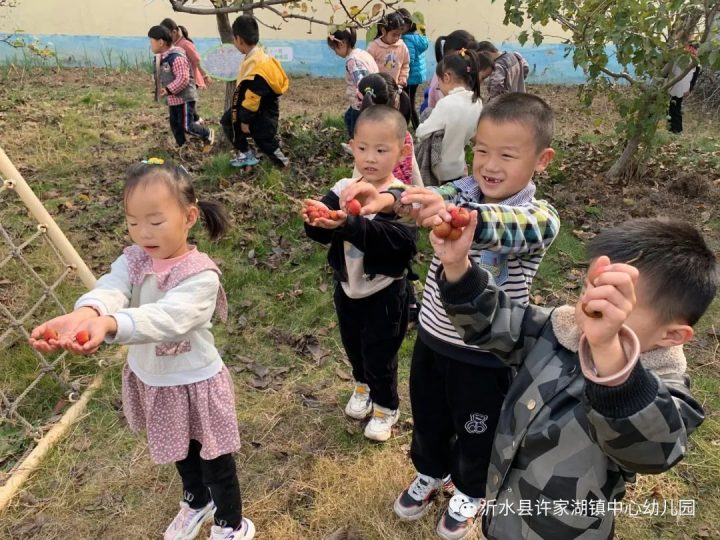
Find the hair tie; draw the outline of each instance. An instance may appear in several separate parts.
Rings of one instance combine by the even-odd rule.
[[[164,159],[155,157],[151,157],[151,158],[144,160],[140,161],[143,163],[149,165],[162,165],[165,163]]]
[[[198,205],[199,204],[199,200],[197,197],[195,200],[195,205]]]
[[[464,58],[466,54],[467,50],[468,49],[462,48],[458,50],[458,54],[462,57]]]
[[[369,95],[369,96],[374,99],[376,96],[376,94],[373,88],[371,87],[367,87],[363,90],[363,94],[365,95]]]

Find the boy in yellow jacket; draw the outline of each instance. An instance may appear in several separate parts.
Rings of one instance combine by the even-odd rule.
[[[285,93],[289,86],[289,80],[280,63],[257,45],[259,38],[259,30],[257,22],[252,16],[243,15],[236,18],[232,26],[234,46],[246,56],[239,69],[236,88],[231,107],[222,117],[221,124],[226,135],[238,153],[231,163],[235,167],[243,167],[256,165],[258,160],[248,141],[249,136],[253,138],[258,149],[269,156],[272,162],[284,168],[289,164],[289,160],[280,149],[277,137],[279,113],[279,96]]]

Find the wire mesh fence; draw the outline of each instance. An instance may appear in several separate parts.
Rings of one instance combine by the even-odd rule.
[[[66,351],[44,354],[36,351],[27,344],[33,326],[72,309],[73,301],[86,287],[78,275],[77,269],[50,238],[48,223],[38,223],[25,200],[18,195],[16,179],[6,177],[0,170],[0,294],[0,486],[12,474],[13,470],[32,449],[34,445],[62,414],[69,404],[77,399],[96,374],[99,366],[94,358],[68,355]]]

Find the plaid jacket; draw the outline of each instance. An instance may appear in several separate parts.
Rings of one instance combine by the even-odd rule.
[[[667,470],[681,460],[687,450],[688,436],[704,419],[703,410],[690,394],[688,378],[682,373],[658,373],[637,362],[628,379],[618,386],[597,385],[584,375],[576,353],[560,344],[551,317],[553,310],[513,303],[505,293],[492,285],[486,272],[474,266],[457,283],[447,283],[438,272],[442,298],[447,312],[465,341],[490,351],[518,370],[505,400],[495,436],[488,475],[487,494],[488,506],[483,517],[487,538],[505,540],[528,539],[532,540],[607,539],[612,535],[614,503],[624,497],[626,481],[634,481],[634,473],[659,473]]]

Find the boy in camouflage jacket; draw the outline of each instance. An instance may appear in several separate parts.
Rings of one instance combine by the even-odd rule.
[[[660,473],[673,467],[687,452],[689,434],[705,419],[703,409],[691,396],[682,345],[693,337],[693,326],[714,298],[718,281],[716,261],[701,235],[688,224],[657,219],[631,220],[600,234],[588,246],[592,262],[586,286],[577,305],[551,309],[512,303],[507,294],[490,283],[488,273],[469,261],[468,253],[478,216],[473,211],[471,223],[457,241],[443,241],[431,234],[433,246],[443,265],[437,272],[444,307],[464,340],[490,350],[518,371],[506,397],[497,428],[488,479],[483,525],[488,539],[612,539],[614,528],[613,503],[624,497],[626,481],[633,481],[635,473]]]

